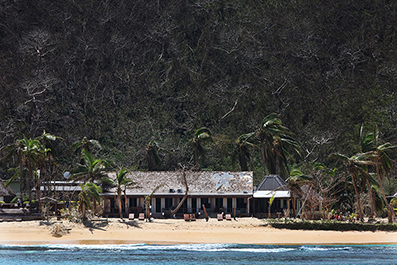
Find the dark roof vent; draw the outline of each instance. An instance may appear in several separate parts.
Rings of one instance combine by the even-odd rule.
[[[173,189],[169,189],[169,193],[175,193],[175,190]]]
[[[248,192],[247,191],[243,191],[244,194],[248,194]]]
[[[178,189],[177,192],[179,193],[183,193],[182,189]]]

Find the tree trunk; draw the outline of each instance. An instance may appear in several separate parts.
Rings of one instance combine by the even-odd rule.
[[[374,195],[372,191],[372,189],[370,185],[369,179],[367,177],[366,179],[367,185],[370,199],[371,207],[371,212],[370,214],[371,218],[375,216],[375,208],[376,208],[375,204],[375,200]]]
[[[181,201],[180,201],[178,205],[175,209],[171,211],[171,215],[173,216],[181,207],[188,196],[188,190],[186,190],[185,194]]]
[[[84,202],[82,204],[82,219],[85,220],[86,218],[86,206]]]
[[[351,174],[353,184],[356,195],[357,203],[357,207],[358,215],[361,222],[363,217],[362,215],[361,202],[360,204],[359,192],[358,192],[354,176],[354,174]]]
[[[264,174],[265,176],[267,175],[266,166],[265,152],[263,142],[261,144],[261,156],[264,170]]]
[[[123,219],[122,212],[121,197],[121,191],[119,190],[117,191],[118,199],[119,211],[120,219],[124,220]]]
[[[127,200],[126,191],[126,187],[123,192],[124,192],[125,204],[126,209],[127,217],[129,216],[129,200]]]
[[[388,223],[393,223],[393,207],[390,207],[390,206],[386,198],[384,191],[383,186],[381,182],[381,178],[380,177],[378,164],[376,164],[376,168],[378,180],[380,188],[381,188],[382,196],[385,202],[388,214]]]

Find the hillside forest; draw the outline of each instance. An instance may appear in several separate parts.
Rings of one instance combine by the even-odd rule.
[[[333,176],[351,176],[352,161],[362,160],[354,155],[377,151],[377,147],[388,143],[389,152],[397,141],[397,2],[389,0],[300,1],[270,0],[179,0],[173,1],[155,0],[74,0],[54,1],[2,0],[0,6],[0,145],[2,155],[0,176],[6,180],[14,174],[7,169],[17,166],[17,160],[6,155],[7,148],[21,140],[32,141],[48,134],[58,137],[51,144],[51,174],[61,180],[65,171],[73,169],[82,159],[73,144],[94,139],[101,146],[92,150],[94,157],[109,160],[113,165],[139,170],[177,170],[180,164],[199,170],[233,171],[249,170],[254,172],[256,186],[266,174],[279,174],[286,180],[293,169],[296,175],[309,175],[320,170],[331,172]],[[397,184],[393,173],[395,155],[391,152],[388,156],[391,167],[385,170],[384,187],[387,196],[397,192]],[[375,173],[375,160],[374,156],[368,158],[367,172]],[[357,184],[353,173],[353,187],[365,187],[368,183],[363,177]]]

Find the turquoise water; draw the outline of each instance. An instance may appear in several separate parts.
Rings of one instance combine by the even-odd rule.
[[[367,245],[325,246],[317,245],[295,246],[251,245],[221,244],[164,245],[151,245],[140,244],[136,245],[48,245],[20,246],[0,245],[0,265],[7,265],[16,264],[20,265],[29,264],[55,264],[59,265],[68,264],[78,265],[83,264],[140,264],[233,264],[320,264],[340,264],[344,265],[351,264],[397,264],[397,245]]]

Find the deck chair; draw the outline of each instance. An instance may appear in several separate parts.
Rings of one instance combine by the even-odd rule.
[[[129,214],[129,220],[134,220],[134,214]]]
[[[184,220],[186,221],[190,221],[190,217],[189,214],[184,214]]]
[[[190,214],[190,221],[196,221],[196,219],[195,214]]]
[[[221,214],[217,214],[217,217],[218,221],[222,221],[223,219],[223,215]]]
[[[226,214],[226,220],[231,221],[232,219],[231,214]]]
[[[144,213],[139,213],[139,218],[138,219],[143,221],[145,218]]]

